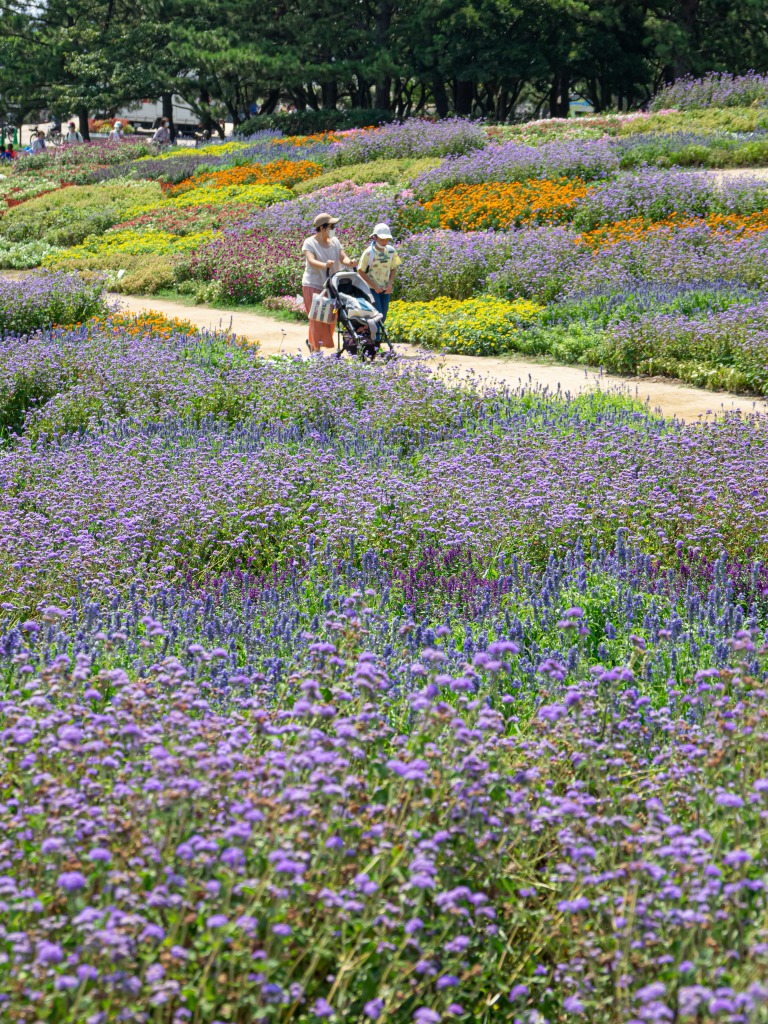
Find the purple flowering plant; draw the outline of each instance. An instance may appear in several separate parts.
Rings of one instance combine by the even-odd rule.
[[[0,406],[0,1012],[19,1022],[130,1019],[161,1022],[460,1021],[764,1021],[768,1007],[766,715],[768,420],[758,415],[684,425],[611,391],[573,396],[452,381],[421,361],[376,365],[286,358],[263,361],[225,332],[131,333],[119,320],[88,321],[87,287],[72,277],[3,284]],[[765,232],[727,240],[703,222],[593,250],[577,243],[577,227],[413,235],[401,241],[403,298],[494,293],[549,301],[540,331],[587,332],[599,359],[630,369],[692,373],[691,365],[732,370],[731,385],[765,390]],[[374,186],[333,188],[258,212],[193,255],[186,277],[236,299],[295,291],[300,245],[319,203],[336,214],[349,252],[382,215],[394,221],[412,197]],[[579,209],[585,225],[763,207],[757,185],[715,190],[692,175],[608,171]],[[520,166],[479,140],[480,125],[397,126],[338,144],[386,156],[454,149],[447,172]]]
[[[19,379],[47,357],[46,386],[0,454],[0,731],[1,898],[14,925],[2,924],[4,1005],[26,1020],[30,984],[39,994],[32,1013],[55,1020],[109,1006],[171,1022],[194,994],[210,1019],[364,1019],[396,1022],[482,1018],[488,999],[509,1015],[553,1012],[597,1017],[619,994],[628,1015],[651,1005],[684,1015],[702,990],[709,1004],[760,1013],[767,847],[761,829],[767,785],[758,754],[764,708],[762,644],[768,579],[759,557],[768,465],[765,423],[733,419],[690,427],[653,416],[637,404],[610,394],[579,398],[451,386],[426,367],[258,360],[223,337],[128,337],[108,323],[7,340],[4,378]],[[514,937],[533,936],[543,919],[548,927],[535,952]]]

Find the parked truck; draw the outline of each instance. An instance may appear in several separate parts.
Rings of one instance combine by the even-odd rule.
[[[157,126],[163,114],[163,107],[161,99],[144,99],[139,106],[122,109],[117,115],[120,119],[131,124],[136,128],[151,129]],[[184,101],[179,95],[173,95],[173,120],[177,133],[185,135],[193,135],[201,119]]]

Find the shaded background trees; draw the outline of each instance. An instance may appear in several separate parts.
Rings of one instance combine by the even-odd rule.
[[[76,110],[87,127],[87,113],[106,113],[148,97],[181,95],[206,123],[216,108],[237,124],[256,113],[270,114],[282,99],[302,110],[329,110],[340,106],[392,111],[398,117],[427,110],[508,120],[523,102],[531,114],[567,115],[572,93],[583,96],[597,111],[638,106],[648,99],[658,85],[683,74],[768,68],[768,6],[764,0],[359,0],[345,5],[332,0],[50,0],[32,5],[23,0],[0,0],[0,103],[19,121],[42,106],[64,116]]]

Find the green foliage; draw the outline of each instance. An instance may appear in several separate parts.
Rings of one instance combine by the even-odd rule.
[[[102,233],[108,228],[119,222],[130,209],[159,202],[163,194],[157,182],[140,182],[113,181],[97,185],[72,187],[45,194],[8,210],[0,223],[0,235],[11,242],[43,242],[53,246],[70,246],[79,244],[89,235]]]
[[[548,306],[542,315],[541,322],[546,326],[586,323],[602,329],[620,321],[639,321],[651,314],[668,313],[677,313],[686,317],[705,316],[737,306],[750,304],[762,299],[762,293],[739,288],[697,287],[677,292],[673,289],[666,299],[654,290],[649,294],[639,284],[634,292],[629,285],[626,291],[609,291],[579,299],[564,300]]]
[[[108,287],[110,291],[125,294],[154,294],[163,289],[171,288],[174,281],[174,264],[167,254],[149,253],[132,255],[128,259],[124,254],[118,253],[101,253],[69,260],[65,258],[56,259],[56,269],[79,272],[86,278],[106,277]]]
[[[396,115],[390,110],[368,109],[332,109],[309,109],[290,113],[262,114],[249,118],[241,123],[236,130],[237,134],[247,136],[266,129],[277,129],[289,136],[321,133],[369,127],[393,121]]]
[[[677,131],[688,131],[700,134],[735,133],[747,133],[762,129],[768,129],[768,110],[764,107],[741,107],[724,109],[717,108],[675,111],[662,114],[657,112],[645,117],[635,117],[618,121],[615,133],[620,136],[642,134],[669,133]],[[571,122],[575,126],[579,122]]]
[[[713,169],[735,167],[762,167],[768,163],[768,137],[729,147],[698,144],[656,154],[652,151],[629,154],[620,162],[623,170],[649,163],[662,168],[677,167],[704,167]]]
[[[0,237],[0,269],[27,269],[39,266],[44,257],[56,252],[56,248],[43,241],[15,242],[10,242],[6,239]]]
[[[403,158],[401,159],[384,159],[332,168],[318,176],[295,185],[292,190],[297,194],[307,194],[324,187],[346,181],[351,181],[357,185],[383,182],[399,187],[405,187],[418,175],[435,167],[440,163],[440,158]]]
[[[19,0],[0,0],[0,93],[8,106],[24,112],[44,107],[81,116],[133,104],[145,96],[178,93],[212,131],[227,117],[246,135],[269,126],[297,135],[365,126],[435,109],[440,117],[450,113],[478,115],[502,123],[512,118],[521,99],[536,113],[567,114],[571,93],[583,94],[598,111],[634,107],[650,98],[658,81],[720,66],[742,71],[768,62],[768,32],[761,0],[698,0],[692,3],[592,0],[448,0],[426,5],[415,0],[379,0],[361,7],[316,0],[285,5],[269,0],[257,5],[241,0],[156,0],[136,6],[121,0],[48,0],[43,19],[35,6]],[[280,100],[290,98],[299,109],[292,114],[274,113]]]

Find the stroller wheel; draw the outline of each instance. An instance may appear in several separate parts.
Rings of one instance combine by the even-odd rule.
[[[347,327],[339,331],[337,337],[337,358],[340,358],[345,352],[353,356],[358,355],[358,342],[356,337]]]
[[[381,324],[380,329],[380,339],[381,345],[386,347],[388,353],[394,355],[394,348],[393,344],[389,338],[384,324]]]

